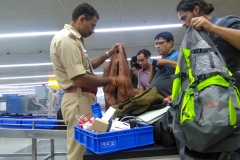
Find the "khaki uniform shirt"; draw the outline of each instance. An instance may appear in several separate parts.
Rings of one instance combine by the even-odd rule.
[[[72,80],[76,76],[88,73],[92,74],[92,73],[89,67],[89,59],[85,49],[82,36],[80,34],[75,28],[68,24],[65,24],[64,28],[56,34],[52,40],[50,48],[50,56],[53,63],[53,68],[56,78],[57,81],[60,87],[63,91],[75,85],[74,84]]]

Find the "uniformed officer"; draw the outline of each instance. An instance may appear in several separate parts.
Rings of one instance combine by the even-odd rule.
[[[124,77],[98,77],[93,74],[93,69],[99,66],[108,58],[113,54],[114,54],[117,47],[122,44],[118,43],[114,45],[105,53],[92,60],[89,60],[88,55],[84,46],[83,39],[94,33],[94,28],[99,18],[97,11],[90,5],[86,3],[82,3],[73,10],[71,24],[66,24],[63,29],[56,34],[52,40],[50,48],[50,56],[53,63],[53,67],[56,79],[61,88],[64,92],[61,107],[64,121],[67,126],[67,147],[68,151],[67,156],[68,160],[83,160],[83,155],[86,149],[74,140],[74,125],[78,125],[78,121],[75,117],[75,115],[85,115],[91,113],[90,105],[96,102],[97,87],[111,84],[121,86],[123,86],[131,81]]]

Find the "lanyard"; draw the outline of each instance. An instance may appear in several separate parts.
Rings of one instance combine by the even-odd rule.
[[[93,74],[95,74],[94,71],[93,66],[92,68],[91,59],[90,61],[89,57],[87,57],[88,62],[91,70]],[[82,51],[85,53],[87,53],[87,51],[85,50]]]

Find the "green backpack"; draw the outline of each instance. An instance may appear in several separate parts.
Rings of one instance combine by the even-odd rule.
[[[219,52],[205,31],[198,31],[190,26],[183,39],[178,57],[178,63],[174,77],[172,96],[173,100],[173,107],[169,109],[169,111],[173,117],[173,121],[169,125],[172,130],[178,145],[181,159],[184,159],[185,147],[191,150],[204,153],[215,152],[233,151],[240,148],[240,98],[238,89],[234,85],[235,80],[231,77],[231,73],[227,68]]]

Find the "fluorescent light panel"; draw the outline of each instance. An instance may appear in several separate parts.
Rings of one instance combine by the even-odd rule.
[[[146,26],[134,27],[118,28],[101,29],[96,29],[95,31],[96,33],[107,32],[114,32],[129,31],[145,30],[157,29],[166,28],[171,28],[182,27],[182,25],[180,24],[168,24],[166,25],[162,25]]]
[[[55,75],[40,75],[38,76],[30,76],[14,77],[6,77],[0,78],[0,80],[4,80],[17,79],[23,79],[38,78],[42,78],[55,77]],[[98,75],[103,74],[103,72],[96,72],[94,73]],[[161,56],[153,56],[155,57],[150,57],[155,59],[157,58],[161,58]],[[11,65],[1,65],[5,67],[6,66],[15,67],[17,66]],[[33,66],[35,64],[25,64],[27,66],[31,66],[29,65]],[[128,61],[132,60],[130,59],[132,58],[127,58]],[[35,66],[38,66],[38,62],[37,64],[36,62]],[[110,61],[110,59],[105,60],[108,61]],[[24,66],[24,64],[21,64],[21,66]],[[39,64],[43,64],[44,63],[39,63]]]
[[[0,68],[4,68],[15,67],[25,67],[40,66],[45,66],[52,65],[52,63],[37,63],[33,64],[19,64],[5,65],[0,65]]]
[[[40,78],[46,78],[55,77],[55,75],[40,75],[38,76],[29,76],[15,77],[4,77],[0,78],[0,80],[5,80],[20,79],[25,79]],[[98,74],[103,74],[103,72],[95,72],[95,74],[100,75]],[[9,85],[11,85],[10,83]]]
[[[151,58],[153,59],[162,58],[162,56],[152,56]],[[130,59],[132,58],[127,58],[128,61],[132,60]],[[110,61],[110,59],[105,60],[108,61]]]
[[[18,94],[31,95],[35,95],[35,92],[9,92],[5,93],[7,92],[2,92],[1,94],[0,92],[1,96],[3,94]]]
[[[34,85],[20,86],[14,86],[4,85],[0,85],[0,89],[4,89],[9,88],[13,89],[22,88],[35,88],[35,86],[43,86],[41,85]]]
[[[8,87],[15,86],[19,86],[23,85],[21,86],[32,85],[37,85],[48,84],[48,82],[37,82],[33,83],[24,83],[10,84],[6,84],[0,85],[0,87],[4,86],[2,87],[6,86],[10,86]]]
[[[35,89],[3,89],[5,90],[0,90],[0,92],[16,92],[29,91],[35,91]]]
[[[56,31],[51,31],[49,32],[36,32],[24,33],[20,33],[6,34],[0,34],[0,38],[5,38],[20,37],[26,37],[37,36],[41,36],[54,35],[58,32]]]
[[[132,27],[116,28],[98,29],[95,30],[96,33],[110,32],[114,32],[129,31],[145,30],[156,29],[167,28],[171,28],[182,27],[182,25],[180,24],[167,24],[165,25],[144,26]],[[39,36],[43,36],[54,35],[59,31],[50,31],[48,32],[38,32],[22,33],[4,34],[0,34],[0,38],[5,38],[20,37],[24,37]]]
[[[51,63],[37,63],[33,64],[18,64],[4,65],[0,65],[0,68],[4,68],[17,67],[25,67],[40,66],[46,66],[50,65],[50,66],[54,64]],[[152,56],[154,57],[150,57],[153,58],[161,58],[161,56]],[[127,58],[128,61],[132,60],[130,59],[132,58]],[[105,60],[108,61],[110,61],[110,59]]]
[[[41,75],[39,76],[29,76],[15,77],[4,77],[0,78],[0,80],[4,80],[17,79],[25,79],[38,78],[42,78],[55,77],[55,75]]]

